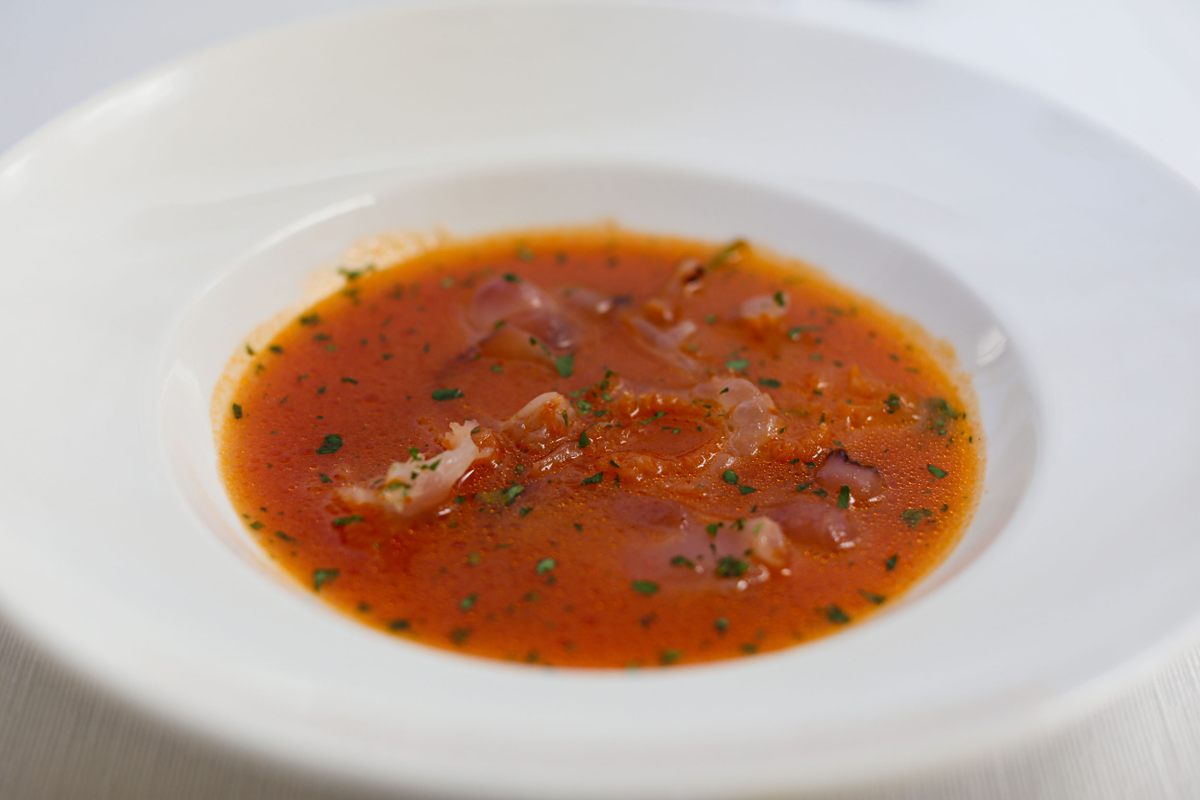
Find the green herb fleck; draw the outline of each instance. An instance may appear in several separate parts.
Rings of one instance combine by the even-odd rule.
[[[842,485],[839,490],[837,500],[837,507],[841,509],[849,509],[851,497],[850,487],[846,485]]]
[[[739,485],[738,490],[742,495],[746,495],[757,492],[757,489],[755,487],[747,485]]]
[[[745,561],[732,556],[724,556],[718,562],[715,569],[715,574],[720,577],[727,578],[741,577],[748,571],[750,564]]]
[[[319,314],[314,312],[300,316],[298,320],[301,325],[310,326],[317,325],[320,321]]]
[[[555,367],[560,377],[568,378],[573,375],[575,357],[573,353],[557,356],[554,360]]]
[[[325,436],[321,445],[316,451],[317,454],[333,454],[339,451],[343,445],[343,440],[341,436],[337,434],[329,434]]]
[[[234,402],[231,407],[232,413],[234,419],[241,419],[243,416],[243,409],[241,405]]]
[[[670,559],[670,564],[673,566],[678,566],[685,567],[690,569],[694,568],[695,565],[693,561],[682,555],[676,555]]]
[[[929,427],[939,435],[946,435],[948,424],[962,416],[961,412],[953,408],[944,398],[935,397],[929,399],[928,403],[930,411]]]
[[[318,473],[319,479],[321,483],[332,483],[332,479],[327,474],[323,473]]]
[[[449,634],[449,637],[454,644],[461,646],[465,644],[471,633],[471,628],[459,627],[451,630]]]
[[[434,401],[445,401],[462,398],[464,395],[460,388],[439,388],[432,391],[431,396]]]
[[[591,441],[587,434],[586,429],[580,433],[578,441],[578,445],[581,449],[590,446]]]
[[[461,599],[459,603],[459,609],[465,612],[472,609],[475,605],[478,599],[478,593],[470,593]]]
[[[739,479],[738,475],[735,471],[728,469],[723,472],[722,477],[725,482],[731,484],[737,484]]]
[[[824,609],[824,614],[827,620],[835,624],[847,624],[852,620],[837,604],[831,604]]]
[[[885,409],[888,414],[894,414],[901,406],[900,397],[894,393],[890,393],[884,401]]]
[[[869,602],[875,605],[880,605],[886,602],[886,596],[868,591],[860,588],[859,594]]]
[[[592,485],[601,483],[603,479],[603,472],[598,472],[581,480],[581,485]]]
[[[543,575],[555,569],[556,565],[556,559],[549,557],[539,560],[535,567],[536,574]]]
[[[781,307],[785,307],[787,303],[787,297],[783,291],[777,291],[772,295],[773,299],[777,306]]]
[[[886,559],[885,564],[885,569],[888,571],[893,571],[897,565],[899,557],[898,554],[893,554]]]
[[[500,496],[505,506],[510,506],[518,496],[524,492],[525,488],[522,484],[512,484],[501,492]]]
[[[769,388],[780,388],[782,383],[777,379],[766,377],[760,377],[757,382],[762,386]]]
[[[515,274],[510,272],[511,273],[506,273],[502,276],[505,281],[513,283],[517,283],[521,280],[519,276]]]
[[[364,519],[361,515],[355,514],[335,518],[332,523],[336,527],[344,527],[356,523],[364,521]]]
[[[726,367],[730,370],[736,372],[743,372],[747,370],[751,363],[746,359],[742,358],[732,359],[726,362]]]
[[[906,525],[910,528],[916,528],[923,520],[932,518],[933,512],[927,508],[908,508],[901,512],[901,518]]]
[[[944,478],[950,473],[933,464],[927,464],[927,468],[931,475],[938,479]]]
[[[665,666],[668,666],[678,662],[682,655],[680,650],[674,649],[668,649],[662,651],[660,655],[660,663]]]
[[[807,482],[796,485],[795,490],[800,493],[804,492],[812,486],[812,482]]]
[[[731,241],[723,246],[710,257],[706,264],[709,269],[714,269],[722,266],[728,262],[748,244],[745,240],[739,238]]]
[[[653,581],[640,579],[631,581],[631,587],[634,591],[646,596],[651,596],[655,594],[659,591],[659,584]]]
[[[725,633],[728,629],[730,624],[727,618],[723,617],[719,617],[714,620],[714,628],[720,633]]]
[[[390,621],[387,626],[390,631],[397,632],[411,629],[411,624],[408,619],[398,618]]]
[[[314,570],[313,577],[313,585],[314,591],[320,591],[322,587],[336,579],[340,575],[340,570],[333,568],[319,568]]]

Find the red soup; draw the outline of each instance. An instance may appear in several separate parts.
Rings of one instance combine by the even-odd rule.
[[[342,270],[344,285],[253,348],[219,413],[218,433],[225,484],[255,538],[284,569],[347,615],[404,640],[489,658],[579,667],[655,666],[740,658],[813,640],[865,618],[900,595],[945,555],[969,520],[982,474],[980,437],[959,384],[920,329],[803,265],[779,259],[741,240],[722,245],[609,230],[533,232],[445,244],[396,264]]]

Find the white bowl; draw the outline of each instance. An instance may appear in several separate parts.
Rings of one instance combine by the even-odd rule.
[[[66,661],[129,698],[195,730],[307,768],[394,787],[524,797],[760,794],[859,782],[954,759],[1064,720],[1182,637],[1200,609],[1193,578],[1200,544],[1186,501],[1198,478],[1200,373],[1200,197],[1129,147],[1040,101],[934,59],[763,14],[671,7],[576,3],[454,6],[362,15],[302,26],[209,51],[108,93],[51,125],[0,160],[0,328],[5,459],[0,464],[0,604],[6,614]],[[248,329],[301,297],[304,278],[364,234],[442,226],[458,234],[606,218],[639,228],[717,239],[737,233],[815,263],[952,341],[979,394],[989,456],[984,498],[965,540],[942,567],[887,613],[819,643],[732,663],[630,674],[507,666],[412,646],[351,623],[276,572],[238,525],[217,477],[207,407],[220,368]]]

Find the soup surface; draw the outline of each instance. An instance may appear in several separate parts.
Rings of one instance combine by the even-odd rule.
[[[341,611],[397,637],[462,653],[539,664],[599,667],[658,666],[745,657],[815,639],[864,618],[893,600],[942,559],[969,520],[982,474],[981,438],[945,357],[917,327],[799,263],[781,260],[742,241],[714,244],[604,229],[531,232],[443,244],[397,263],[352,264],[341,269],[341,287],[239,356],[237,376],[217,405],[219,443],[225,484],[253,535],[284,569]]]

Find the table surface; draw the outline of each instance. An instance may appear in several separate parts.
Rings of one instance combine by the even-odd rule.
[[[931,51],[1039,92],[1111,129],[1200,187],[1200,47],[1200,0],[830,0],[743,0],[827,25],[846,28]],[[295,774],[188,736],[126,706],[65,671],[0,621],[0,798],[346,798],[347,789]],[[381,4],[364,0],[207,0],[202,4],[153,0],[0,0],[0,151],[7,148],[56,115],[108,85],[207,44],[321,14]],[[1200,796],[1200,641],[1082,720],[1032,735],[1027,743],[948,770],[914,777],[852,795],[873,800],[961,798],[1185,798]]]

